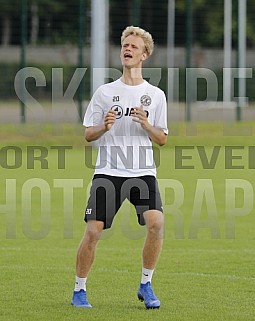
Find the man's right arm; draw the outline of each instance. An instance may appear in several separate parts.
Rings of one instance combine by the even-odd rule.
[[[85,138],[87,142],[91,142],[96,140],[98,139],[107,131],[105,126],[103,123],[102,125],[87,127],[85,129]]]
[[[104,119],[104,123],[103,124],[94,126],[86,127],[85,132],[85,139],[89,142],[91,142],[97,140],[106,132],[110,130],[116,119],[116,112],[109,110]]]

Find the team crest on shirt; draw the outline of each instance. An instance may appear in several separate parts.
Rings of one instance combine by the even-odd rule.
[[[150,105],[152,101],[150,96],[148,95],[143,95],[140,100],[141,104],[144,106],[148,106]]]
[[[116,118],[117,119],[118,119],[122,117],[123,115],[123,109],[122,107],[118,105],[115,105],[111,107],[111,110],[115,111],[116,113],[117,111]]]

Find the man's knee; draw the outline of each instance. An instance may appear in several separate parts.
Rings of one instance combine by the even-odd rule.
[[[145,212],[144,215],[145,220],[148,231],[151,232],[155,234],[161,234],[163,233],[164,223],[164,216],[162,212],[154,210],[150,210]]]
[[[98,241],[100,237],[104,227],[104,223],[100,221],[92,220],[87,222],[87,225],[84,237],[85,238],[91,242],[93,242]]]

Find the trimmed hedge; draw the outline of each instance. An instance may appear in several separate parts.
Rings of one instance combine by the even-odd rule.
[[[63,87],[65,92],[75,71],[76,67],[74,66],[49,66],[42,65],[38,66],[32,66],[42,71],[46,79],[46,86],[36,86],[35,78],[29,77],[26,81],[26,87],[29,93],[36,99],[51,99],[52,95],[52,68],[63,68],[64,75],[63,76],[64,82]],[[15,76],[20,69],[20,66],[16,64],[1,64],[0,65],[0,100],[11,99],[17,99],[17,96],[14,87]],[[213,89],[209,88],[209,95],[213,93],[212,98],[216,97],[218,101],[222,101],[223,93],[223,69],[219,70],[213,71],[217,79],[217,88]],[[202,73],[201,78],[197,79],[197,96],[198,100],[205,100],[207,97],[207,83]],[[186,97],[186,88],[185,69],[179,69],[179,99],[180,101],[184,101]],[[84,99],[90,99],[90,68],[87,68],[83,80],[82,85],[84,89],[83,94]],[[255,77],[246,80],[247,88],[247,96],[250,101],[255,101]],[[163,68],[161,74],[161,78],[158,86],[167,93],[167,88],[168,74],[166,68]],[[235,79],[234,97],[238,96],[237,84],[239,83]],[[188,84],[193,85],[193,78]],[[178,88],[178,86],[175,86],[175,95]],[[76,98],[78,98],[78,92],[76,92]]]
[[[38,100],[41,99],[51,99],[52,95],[52,68],[63,68],[63,91],[65,92],[68,86],[75,71],[76,67],[72,66],[47,66],[43,65],[37,66],[33,65],[32,67],[36,68],[43,72],[46,80],[46,86],[36,86],[36,82],[35,78],[31,77],[26,77],[26,87],[31,96]],[[17,74],[20,69],[20,66],[16,64],[0,64],[0,100],[9,99],[17,99],[17,95],[15,91],[15,85],[14,87],[15,78]],[[84,88],[84,98],[88,100],[90,93],[90,72],[88,68],[85,73],[82,84]],[[78,91],[76,91],[76,96],[78,95]],[[29,65],[26,67],[30,67]]]

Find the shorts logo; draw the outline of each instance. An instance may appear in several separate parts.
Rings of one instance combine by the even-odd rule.
[[[150,96],[146,95],[143,95],[140,100],[141,104],[144,106],[149,106],[150,105],[152,101]]]
[[[116,118],[117,119],[118,119],[122,117],[123,115],[123,109],[122,107],[118,105],[115,105],[111,107],[111,110],[115,111],[116,113],[117,111]]]
[[[85,213],[86,215],[90,215],[92,213],[92,209],[91,208],[87,208]]]

